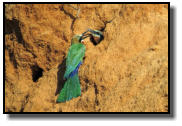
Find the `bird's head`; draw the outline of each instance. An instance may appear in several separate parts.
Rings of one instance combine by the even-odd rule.
[[[82,40],[82,35],[74,35],[71,41],[72,44],[80,43]]]
[[[79,35],[74,35],[71,41],[72,44],[80,43],[86,38],[90,36],[90,34],[83,34]]]

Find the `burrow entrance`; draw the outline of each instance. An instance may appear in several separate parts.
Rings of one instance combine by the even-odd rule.
[[[37,65],[33,65],[31,68],[32,72],[32,80],[35,82],[37,82],[40,77],[42,77],[43,73],[43,69],[41,68]]]

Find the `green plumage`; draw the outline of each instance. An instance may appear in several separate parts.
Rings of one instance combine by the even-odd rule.
[[[78,74],[75,74],[73,77],[69,78],[68,79],[65,84],[62,90],[61,91],[60,95],[58,97],[57,102],[63,102],[73,99],[71,98],[75,98],[81,95],[81,91],[79,79]]]
[[[74,71],[78,64],[83,61],[83,58],[85,54],[85,47],[84,45],[80,43],[75,43],[77,44],[72,44],[69,50],[66,60],[66,71],[64,75],[64,78],[68,78],[69,74],[73,71]]]
[[[83,58],[85,54],[85,46],[83,44],[75,42],[76,43],[72,43],[71,47],[69,49],[68,56],[67,54],[66,61],[66,70],[64,76],[65,79],[67,79],[57,99],[57,102],[63,102],[68,101],[81,95],[80,80],[79,82],[78,71],[78,67],[79,63],[83,61]],[[74,75],[73,73],[73,76],[70,76],[70,74],[74,71],[76,71]]]

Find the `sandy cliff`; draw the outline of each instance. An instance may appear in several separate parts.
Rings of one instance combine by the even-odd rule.
[[[125,112],[164,112],[168,111],[168,5],[139,5],[135,4],[107,5],[75,5],[58,4],[52,5],[34,5],[28,4],[8,5],[7,3],[5,10],[5,101],[5,111],[10,112],[33,112],[37,111],[44,112],[63,112],[67,111],[102,112],[108,111]],[[65,103],[56,103],[57,96],[64,82],[63,77],[65,66],[65,58],[70,45],[70,40],[74,34],[80,34],[89,28],[103,30],[104,39],[99,45],[93,45],[88,38],[85,40],[86,50],[85,58],[83,63],[79,70],[79,76],[81,84],[82,92],[81,96]]]

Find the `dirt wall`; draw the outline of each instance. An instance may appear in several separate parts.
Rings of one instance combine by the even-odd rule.
[[[108,111],[125,112],[164,112],[168,111],[168,5],[143,4],[119,4],[107,5],[97,4],[90,5],[82,4],[74,4],[70,5],[62,4],[43,5],[35,4],[6,4],[5,9],[5,112],[65,112],[69,111],[78,112],[104,112]],[[99,30],[103,30],[104,40],[96,46],[91,43],[89,39],[85,39],[86,51],[85,58],[79,70],[79,75],[82,92],[81,96],[65,103],[55,103],[60,89],[64,82],[61,77],[63,76],[65,67],[65,59],[71,43],[71,39],[74,34],[81,34],[89,28]]]

